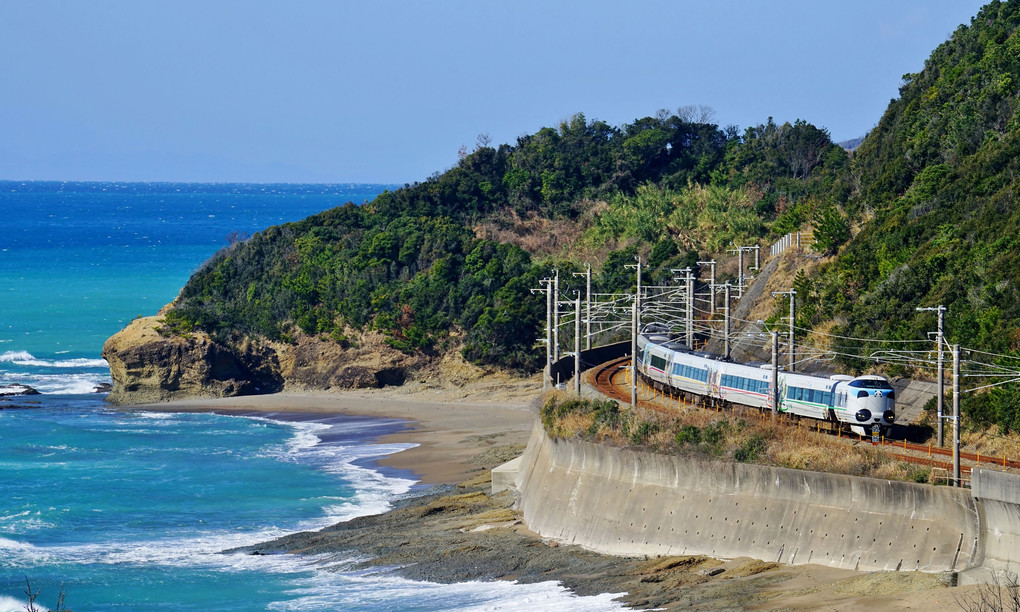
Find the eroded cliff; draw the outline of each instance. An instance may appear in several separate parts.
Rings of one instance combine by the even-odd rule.
[[[224,397],[292,390],[296,391],[365,388],[372,388],[403,383],[408,377],[433,363],[425,354],[407,355],[388,346],[380,335],[366,335],[354,346],[344,348],[333,342],[312,336],[302,336],[290,343],[247,340],[235,346],[227,346],[214,340],[203,332],[169,335],[162,333],[162,316],[137,318],[105,342],[102,355],[109,363],[114,386],[107,401],[118,405],[160,402],[189,398]]]

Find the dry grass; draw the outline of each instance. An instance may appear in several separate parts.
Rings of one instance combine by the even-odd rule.
[[[596,418],[592,412],[571,412],[556,420],[549,433],[558,437],[583,439],[615,446],[636,447],[667,454],[724,459],[804,470],[905,481],[930,481],[930,469],[906,463],[860,440],[856,436],[836,437],[813,433],[812,422],[792,423],[784,417],[774,417],[767,413],[752,413],[742,416],[690,406],[677,409],[675,401],[668,407],[664,404],[658,409],[641,408],[633,412],[622,411],[619,427],[593,427]],[[568,399],[567,394],[551,395],[561,402]]]
[[[477,237],[516,245],[532,254],[546,256],[555,254],[576,243],[583,231],[582,221],[574,221],[567,219],[548,219],[533,215],[522,217],[514,210],[508,208],[496,213],[488,220],[474,227],[474,232]]]

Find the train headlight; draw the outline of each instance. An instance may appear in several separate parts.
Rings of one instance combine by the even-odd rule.
[[[883,414],[883,419],[890,423],[895,421],[895,414],[893,410],[886,410]]]
[[[856,412],[855,417],[857,421],[861,422],[865,422],[871,420],[872,414],[870,410],[866,409],[861,409]]]

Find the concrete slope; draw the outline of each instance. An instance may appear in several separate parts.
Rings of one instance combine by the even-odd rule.
[[[527,525],[540,534],[600,552],[621,555],[662,555],[701,554],[724,558],[744,556],[793,564],[812,563],[859,570],[917,570],[931,572],[971,568],[978,547],[979,521],[974,499],[964,490],[753,465],[695,459],[618,449],[584,442],[548,439],[540,424],[535,427],[515,481]]]

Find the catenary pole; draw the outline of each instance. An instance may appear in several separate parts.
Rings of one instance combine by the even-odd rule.
[[[715,271],[716,259],[705,261],[698,261],[697,264],[702,265],[709,265],[711,269],[710,276],[710,316],[714,316],[715,311],[716,293]]]
[[[959,383],[960,373],[960,348],[958,344],[954,344],[952,348],[953,356],[953,438],[954,436],[953,456],[954,486],[958,487],[962,486],[961,479],[960,456],[960,417],[959,413],[960,389]]]
[[[632,338],[631,355],[632,353],[631,374],[631,409],[635,410],[637,401],[637,377],[638,373],[637,368],[637,338],[638,332],[637,328],[638,324],[638,304],[636,298],[632,307],[632,322],[631,326]]]
[[[591,267],[590,263],[586,263],[586,344],[586,350],[591,350]]]
[[[554,283],[554,292],[553,305],[554,309],[553,314],[553,338],[554,342],[553,355],[553,360],[558,361],[560,357],[559,350],[559,326],[560,322],[559,313],[559,270],[556,269]]]
[[[771,330],[771,339],[772,343],[771,358],[772,384],[771,392],[772,396],[772,410],[773,414],[778,413],[780,397],[779,396],[778,373],[778,332]]]
[[[945,306],[939,305],[937,313],[938,317],[937,340],[938,345],[937,362],[937,380],[938,390],[937,403],[938,425],[938,445],[940,448],[944,446],[944,364],[943,352],[944,332],[944,314],[946,310]]]
[[[936,311],[938,318],[936,337],[937,357],[937,382],[938,392],[936,400],[937,422],[937,443],[940,448],[944,446],[944,355],[943,351],[944,335],[944,314],[946,310],[946,306],[940,305],[936,307],[919,307],[914,309],[917,311]]]
[[[694,312],[694,283],[693,272],[688,268],[686,275],[686,339],[687,345],[692,351],[694,348],[694,328],[693,324]]]
[[[580,294],[578,293],[576,298],[575,309],[574,350],[574,375],[575,383],[574,385],[576,394],[580,395],[581,389],[581,356],[580,358],[581,303]]]
[[[728,359],[730,356],[730,292],[731,286],[728,281],[724,286],[724,357]]]
[[[582,276],[586,277],[586,294],[585,301],[586,305],[585,312],[586,329],[585,330],[586,344],[585,349],[590,351],[591,345],[591,267],[590,263],[585,263],[586,271],[582,273],[574,273],[573,276]]]
[[[790,307],[789,316],[790,320],[789,329],[789,371],[794,373],[795,369],[796,356],[795,341],[795,300],[796,292],[793,288],[789,291],[790,301]]]

